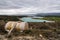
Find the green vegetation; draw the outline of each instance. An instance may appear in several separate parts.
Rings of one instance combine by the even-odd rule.
[[[33,18],[36,19],[45,20],[56,21],[60,21],[60,17],[45,17],[43,18]]]
[[[19,19],[18,18],[13,16],[14,17],[6,17],[5,16],[4,21],[18,21]]]
[[[5,21],[3,22],[12,21],[19,21],[19,19],[15,16],[1,16],[0,19],[1,20]]]
[[[56,21],[60,21],[60,17],[45,17],[42,19],[49,20]]]

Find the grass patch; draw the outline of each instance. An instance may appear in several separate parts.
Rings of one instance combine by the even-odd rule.
[[[45,17],[43,18],[33,18],[36,19],[44,20],[55,21],[60,21],[60,17]]]

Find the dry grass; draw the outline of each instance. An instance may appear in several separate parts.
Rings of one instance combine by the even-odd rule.
[[[43,38],[54,40],[58,39],[59,40],[60,38],[59,34],[60,36],[60,22],[50,23],[31,23],[33,22],[29,23],[29,28],[32,28],[27,31],[25,31],[22,33],[14,31],[11,33],[11,37],[13,38],[7,38],[5,37],[7,34],[7,33],[4,29],[5,23],[4,21],[3,25],[1,20],[0,28],[1,32],[0,30],[0,35],[4,37],[1,37],[1,38],[5,38],[9,40],[10,39],[12,40],[14,38],[20,36],[33,36],[31,37],[36,36],[38,38],[40,38],[39,35],[40,34],[44,35],[43,36]],[[22,37],[22,38],[23,38],[24,37]],[[37,38],[37,40],[38,40],[38,39]]]

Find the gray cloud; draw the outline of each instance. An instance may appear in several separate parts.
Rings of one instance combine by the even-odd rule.
[[[38,12],[42,13],[53,12],[60,12],[60,0],[0,0],[0,15],[1,13],[6,14],[17,14],[22,13],[20,14],[24,13],[22,14],[27,13],[25,14],[30,13],[40,13]],[[8,9],[8,13],[7,11]],[[2,10],[1,11],[1,9],[2,9]]]

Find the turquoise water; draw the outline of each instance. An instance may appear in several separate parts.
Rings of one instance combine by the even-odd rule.
[[[45,22],[43,21],[48,22],[52,22],[47,20],[46,20],[34,19],[33,19],[29,17],[26,17],[19,19],[25,22]]]

